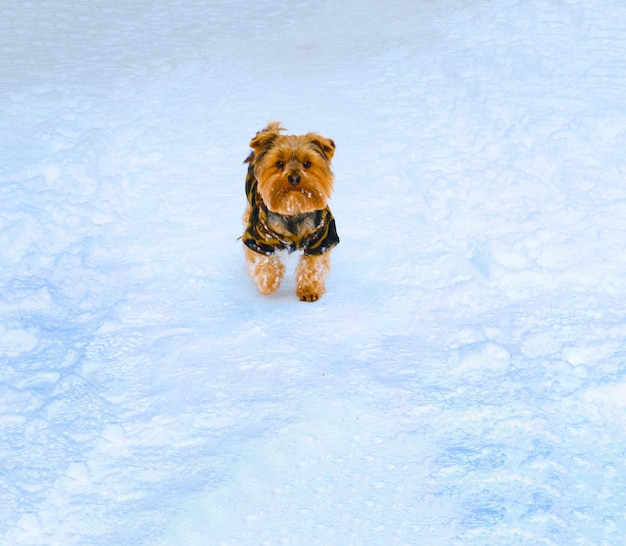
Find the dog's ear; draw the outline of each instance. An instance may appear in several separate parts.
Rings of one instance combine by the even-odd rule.
[[[326,138],[316,134],[312,134],[311,137],[313,143],[317,146],[324,157],[329,161],[331,160],[334,154],[335,150],[335,144],[332,139]]]
[[[257,133],[255,137],[251,141],[249,146],[257,152],[261,152],[269,149],[276,138],[280,135],[280,131],[285,130],[280,126],[280,122],[270,122],[264,129]]]

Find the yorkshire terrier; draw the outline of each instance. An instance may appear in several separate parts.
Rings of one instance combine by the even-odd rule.
[[[300,300],[310,302],[318,300],[325,292],[325,279],[330,269],[330,250],[339,243],[334,217],[327,204],[333,189],[331,162],[335,149],[334,141],[312,132],[301,136],[280,134],[284,131],[279,122],[271,122],[250,141],[252,151],[244,163],[249,163],[246,180],[246,193],[248,202],[244,216],[245,231],[242,237],[248,272],[263,295],[272,294],[279,286],[286,270],[278,251],[302,251],[295,273],[296,293]]]

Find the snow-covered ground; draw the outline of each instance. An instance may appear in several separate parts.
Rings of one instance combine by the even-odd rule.
[[[0,543],[8,545],[251,545],[624,545],[626,527],[626,5],[622,0],[388,1],[83,0],[3,0],[0,29]],[[299,303],[290,277],[273,297],[260,297],[245,272],[240,242],[248,141],[267,121],[277,119],[295,134],[314,130],[336,141],[336,192],[331,202],[342,243],[334,250],[327,295],[317,303]]]

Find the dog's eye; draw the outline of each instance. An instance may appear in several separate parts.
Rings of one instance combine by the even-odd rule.
[[[309,169],[311,166],[312,165],[310,161],[306,161],[303,163],[303,167],[306,169]]]
[[[277,161],[276,163],[276,167],[280,169],[282,169],[284,166],[284,162],[282,161]]]

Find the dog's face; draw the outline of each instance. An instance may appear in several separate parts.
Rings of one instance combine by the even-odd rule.
[[[333,176],[331,169],[331,162],[335,149],[334,141],[311,132],[301,136],[281,134],[282,129],[279,123],[270,123],[267,128],[257,134],[250,143],[253,153],[248,160],[253,166],[260,194],[269,210],[278,214],[291,216],[308,213],[324,209],[332,192]]]

